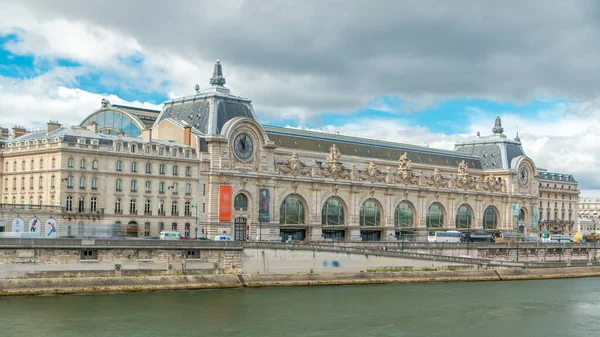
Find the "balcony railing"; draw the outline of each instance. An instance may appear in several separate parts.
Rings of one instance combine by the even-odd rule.
[[[166,216],[166,212],[164,211],[160,211],[159,209],[158,214],[160,216]]]

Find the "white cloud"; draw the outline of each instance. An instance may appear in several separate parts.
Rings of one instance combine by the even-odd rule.
[[[129,105],[146,108],[161,109],[156,105],[137,101],[129,102],[114,95],[105,96],[75,88],[69,88],[63,83],[80,71],[76,69],[57,68],[52,71],[43,75],[30,79],[16,79],[0,77],[0,111],[9,113],[0,113],[0,125],[6,126],[21,125],[31,128],[40,127],[50,119],[69,125],[79,124],[83,119],[94,111],[100,108],[101,98],[108,98],[112,103]]]
[[[159,2],[150,7],[144,2],[68,2],[58,6],[45,1],[4,2],[0,0],[0,35],[15,34],[19,38],[3,46],[13,53],[46,60],[67,59],[84,65],[76,68],[55,68],[46,74],[24,79],[0,78],[0,125],[38,126],[50,119],[74,125],[99,107],[103,95],[78,89],[78,77],[92,72],[100,75],[99,83],[131,91],[156,92],[175,97],[192,93],[195,84],[207,87],[215,58],[222,58],[226,78],[233,93],[252,98],[262,120],[273,121],[292,118],[302,125],[324,112],[346,113],[370,106],[388,112],[418,111],[443,99],[462,98],[503,99],[510,102],[524,101],[540,94],[584,100],[580,103],[563,104],[530,118],[510,112],[502,113],[505,133],[513,138],[518,127],[526,152],[540,167],[574,174],[584,188],[600,188],[600,169],[597,155],[600,151],[600,98],[594,98],[598,80],[596,63],[584,61],[596,59],[600,54],[594,19],[585,15],[596,11],[577,4],[551,6],[547,4],[533,11],[529,4],[516,12],[513,5],[488,4],[465,10],[460,4],[437,5],[435,12],[426,1],[408,6],[358,2],[348,2],[344,14],[329,6],[319,7],[319,3],[274,4],[257,10],[252,2],[236,1],[220,2],[221,15],[215,17],[200,4],[179,5]],[[467,135],[447,135],[411,125],[401,118],[387,119],[353,119],[345,123],[319,127],[324,131],[450,149]],[[493,121],[487,112],[473,108],[471,118],[467,122],[470,135],[490,133]],[[151,103],[125,102],[117,96],[108,96],[112,102],[157,108]],[[388,96],[401,98],[399,107],[377,97]]]

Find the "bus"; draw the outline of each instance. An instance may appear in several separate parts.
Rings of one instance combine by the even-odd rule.
[[[558,234],[551,234],[548,243],[572,243],[573,241],[570,236],[566,235]]]
[[[159,238],[162,240],[180,240],[182,239],[182,235],[180,233],[171,231],[161,231],[159,235]]]
[[[458,231],[437,231],[433,232],[429,232],[428,237],[428,242],[461,242],[462,237],[462,233]]]
[[[525,236],[521,233],[513,232],[509,232],[503,231],[505,232],[496,232],[494,241],[499,243],[506,242],[520,242],[525,241]]]

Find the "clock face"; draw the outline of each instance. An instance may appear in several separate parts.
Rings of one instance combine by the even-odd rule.
[[[253,146],[253,140],[248,134],[244,133],[240,133],[235,137],[234,144],[234,151],[237,157],[244,160],[249,158],[252,154],[254,149]]]
[[[524,166],[523,166],[519,169],[518,176],[518,180],[520,185],[524,187],[527,186],[527,185],[529,181],[529,173],[526,167]]]

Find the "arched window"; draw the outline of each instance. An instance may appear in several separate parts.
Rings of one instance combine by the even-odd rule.
[[[185,194],[187,195],[191,195],[191,185],[190,183],[186,183],[185,188]]]
[[[368,199],[370,200],[365,201],[361,207],[360,212],[360,217],[359,222],[361,227],[366,226],[381,226],[381,211],[379,207],[377,202],[373,199]]]
[[[242,193],[238,193],[240,194],[237,194],[234,200],[234,209],[237,210],[241,210],[246,211],[248,207],[248,200],[246,196]]]
[[[97,190],[97,177],[93,177],[91,182],[91,186],[92,190]]]
[[[467,205],[461,205],[458,209],[456,216],[455,222],[456,228],[461,229],[471,229],[472,227],[472,215],[470,209]]]
[[[136,163],[135,161],[131,163],[131,172],[135,172],[133,173],[137,172],[137,161]]]
[[[43,163],[43,159],[40,159],[39,164],[39,169],[43,169],[44,167]]]
[[[150,182],[149,180],[145,182],[145,192],[150,193],[151,191],[151,180]]]
[[[86,179],[83,175],[82,177],[81,175],[79,183],[80,187],[78,188],[82,189],[85,189],[86,183]]]
[[[120,160],[119,159],[116,163],[116,171],[122,171],[122,161]]]
[[[121,179],[117,179],[116,182],[116,187],[115,185],[116,191],[121,191],[121,184],[122,180]]]
[[[164,164],[160,164],[159,169],[159,174],[164,175],[165,173],[165,166]]]
[[[335,197],[329,197],[323,205],[322,210],[322,225],[333,225],[335,226],[340,225],[344,225],[345,221],[344,210],[343,204],[342,204],[341,200]]]
[[[92,169],[98,169],[98,162],[97,160],[93,160],[92,165]]]
[[[131,192],[137,192],[137,181],[135,180],[131,180],[131,187],[130,185],[131,189]]]
[[[151,172],[151,163],[146,163],[146,170],[145,170],[147,174],[150,174]]]
[[[300,198],[296,195],[288,195],[282,203],[280,209],[280,224],[284,225],[295,224],[305,224],[305,215],[304,206]]]
[[[73,158],[68,158],[68,162],[67,164],[68,168],[73,168]]]
[[[410,203],[406,201],[403,201],[396,207],[394,215],[394,226],[397,228],[414,227],[414,216],[413,209]]]
[[[426,228],[441,228],[444,226],[444,222],[443,207],[438,203],[434,203],[428,208],[426,216]]]
[[[160,194],[164,194],[165,193],[164,191],[165,183],[163,182],[159,182],[159,192]]]
[[[73,176],[68,176],[67,179],[67,188],[73,188]]]
[[[498,223],[498,217],[496,211],[493,206],[489,206],[485,209],[483,217],[483,228],[486,229],[497,229]]]
[[[86,167],[86,161],[85,159],[81,159],[80,162],[80,168],[85,169]]]

